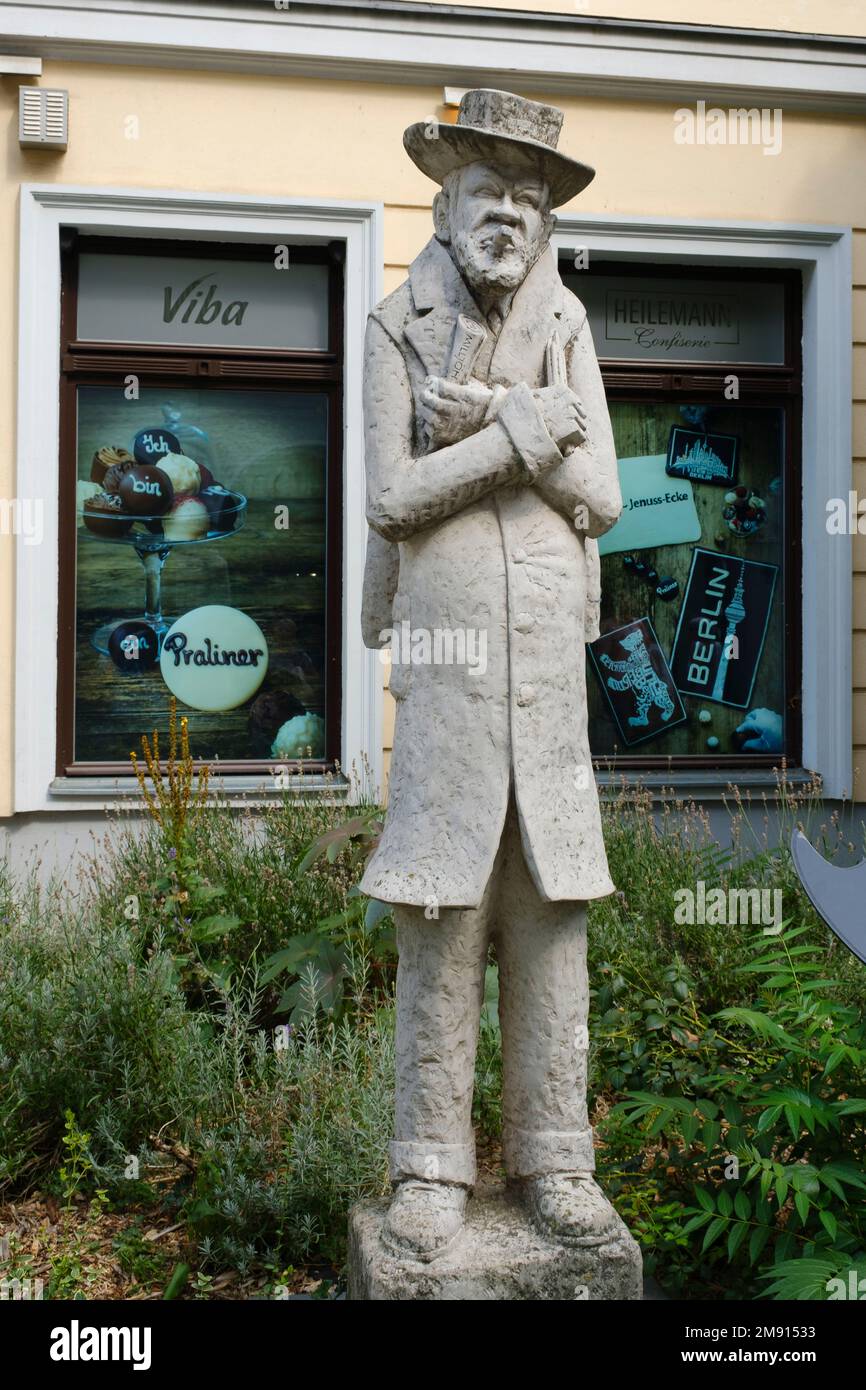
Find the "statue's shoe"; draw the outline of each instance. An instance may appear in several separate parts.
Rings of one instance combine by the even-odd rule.
[[[528,1180],[523,1187],[524,1197],[534,1224],[540,1232],[562,1243],[579,1246],[592,1246],[606,1243],[616,1234],[619,1222],[616,1212],[589,1173],[554,1173]]]
[[[451,1184],[416,1180],[408,1180],[399,1184],[391,1203],[382,1231],[382,1240],[391,1253],[400,1258],[429,1262],[439,1257],[452,1247],[463,1229],[467,1192],[465,1188]]]

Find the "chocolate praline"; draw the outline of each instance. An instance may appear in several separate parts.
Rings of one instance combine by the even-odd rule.
[[[120,446],[103,446],[95,452],[92,461],[90,479],[103,487],[106,474],[113,465],[126,462],[134,463],[133,455],[127,450]]]
[[[254,756],[267,757],[276,732],[286,722],[293,717],[304,712],[304,707],[291,692],[283,689],[276,689],[260,693],[253,702],[248,713],[251,749]]]
[[[157,465],[149,464],[136,466],[125,473],[120,482],[119,493],[125,512],[138,517],[163,516],[170,508],[174,500],[174,490],[168,477]]]
[[[304,713],[304,707],[291,692],[283,689],[276,689],[261,693],[254,701],[250,708],[249,715],[250,728],[267,734],[272,738],[282,724],[296,715]]]
[[[120,498],[115,494],[102,493],[99,496],[85,500],[83,508],[83,522],[95,535],[112,538],[122,536],[128,532],[132,524],[132,518],[124,514]]]
[[[198,494],[198,498],[207,508],[210,518],[210,529],[219,532],[227,533],[233,529],[236,521],[237,495],[224,488],[219,484],[213,484],[206,487]]]
[[[169,453],[181,453],[181,446],[175,434],[159,426],[151,426],[141,430],[137,433],[133,442],[133,451],[137,462],[142,465],[156,463],[162,457]]]
[[[134,457],[130,456],[128,458],[117,461],[107,470],[103,482],[104,491],[109,494],[119,494],[121,481],[129,471],[137,467]]]
[[[131,620],[119,624],[113,630],[108,641],[108,652],[119,671],[125,675],[134,674],[153,669],[157,662],[159,645],[157,635],[152,626],[140,620]]]
[[[180,541],[190,541],[199,539],[207,534],[210,522],[207,508],[195,497],[180,496],[176,499],[169,513],[162,518],[163,534],[167,540]]]

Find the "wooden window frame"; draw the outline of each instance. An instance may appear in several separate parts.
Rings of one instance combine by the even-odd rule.
[[[608,401],[651,401],[717,404],[724,399],[725,378],[733,374],[739,379],[739,404],[781,409],[784,415],[784,500],[781,599],[783,603],[785,734],[785,753],[693,754],[618,754],[594,758],[595,769],[617,772],[707,771],[742,768],[767,769],[778,767],[782,758],[790,769],[802,765],[802,418],[803,384],[802,343],[802,272],[769,267],[683,265],[593,257],[592,265],[579,274],[586,277],[616,275],[624,278],[677,280],[704,283],[709,280],[782,284],[784,292],[784,361],[780,364],[665,362],[599,357],[599,365]],[[566,255],[560,251],[560,270],[571,274]]]
[[[328,397],[328,436],[325,511],[326,515],[325,700],[326,749],[324,758],[302,760],[305,774],[330,773],[340,761],[342,720],[343,484],[344,242],[332,241],[319,245],[290,245],[291,265],[323,264],[328,267],[328,346],[326,351],[213,347],[90,341],[77,338],[78,256],[83,252],[175,257],[184,255],[273,262],[273,245],[254,242],[90,235],[66,228],[61,231],[60,384],[59,554],[56,777],[135,777],[128,762],[74,762],[77,526],[76,521],[77,433],[76,396],[80,386],[123,386],[125,377],[134,373],[144,387],[163,390],[195,389],[275,390],[324,394]],[[247,759],[219,762],[220,777],[258,774],[273,767],[275,759]]]

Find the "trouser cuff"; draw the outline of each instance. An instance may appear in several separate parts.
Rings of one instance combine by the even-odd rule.
[[[532,1131],[511,1128],[503,1133],[503,1159],[508,1176],[514,1178],[527,1178],[560,1172],[596,1170],[592,1128],[570,1132]]]
[[[451,1145],[421,1141],[404,1141],[392,1140],[389,1145],[391,1182],[399,1182],[409,1179],[444,1182],[470,1187],[474,1186],[476,1178],[476,1165],[474,1145]]]

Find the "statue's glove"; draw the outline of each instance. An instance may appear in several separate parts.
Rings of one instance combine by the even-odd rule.
[[[568,450],[580,444],[585,440],[587,432],[587,416],[579,397],[571,388],[563,384],[559,384],[534,390],[532,394],[539,409],[548,432],[560,450]]]
[[[494,392],[479,382],[457,383],[441,377],[429,376],[420,397],[418,408],[419,424],[430,451],[457,443],[485,427],[493,417],[489,413],[494,401]]]

